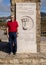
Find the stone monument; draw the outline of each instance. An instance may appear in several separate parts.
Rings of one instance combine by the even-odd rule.
[[[18,32],[19,32],[17,40],[17,52],[20,53],[35,53],[40,52],[40,0],[10,0],[11,4],[11,14],[14,15],[15,15],[15,17],[19,24]]]

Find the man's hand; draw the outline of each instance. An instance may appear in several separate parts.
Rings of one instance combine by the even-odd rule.
[[[17,31],[17,36],[18,38],[18,34],[19,34]]]
[[[9,40],[9,35],[7,33],[7,37]]]
[[[6,30],[7,32],[7,38],[9,39],[8,28],[8,26]]]

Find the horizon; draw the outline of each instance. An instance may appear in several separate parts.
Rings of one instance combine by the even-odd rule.
[[[1,17],[9,17],[10,15],[6,16],[0,16]],[[41,13],[45,13],[46,15],[46,12],[39,12]]]

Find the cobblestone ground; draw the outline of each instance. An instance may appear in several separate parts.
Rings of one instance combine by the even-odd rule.
[[[8,55],[8,43],[4,42],[0,42],[0,65],[46,65],[46,37],[41,37],[40,50],[40,52],[38,53],[33,53],[35,54],[31,53],[30,54],[28,53],[29,54],[23,53],[25,54],[20,53],[22,54],[18,53],[15,55]],[[4,41],[6,37],[4,38],[3,36],[3,41]],[[2,34],[3,34],[3,33],[2,32]]]

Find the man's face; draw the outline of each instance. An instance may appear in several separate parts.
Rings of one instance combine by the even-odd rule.
[[[12,22],[14,19],[14,15],[11,16]]]

